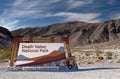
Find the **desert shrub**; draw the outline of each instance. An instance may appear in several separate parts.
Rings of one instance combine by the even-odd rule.
[[[119,59],[115,61],[117,62],[115,63],[120,63],[120,59]]]
[[[91,61],[86,61],[86,64],[93,64],[93,62]]]
[[[100,56],[100,53],[98,52],[96,52],[96,56]]]
[[[113,56],[112,52],[106,52],[104,56],[105,56],[106,59],[112,59],[112,54]]]
[[[77,62],[77,65],[80,65],[80,62]]]
[[[87,64],[85,65],[89,64],[93,64],[93,62],[92,61],[87,59],[88,60],[84,60],[83,63],[83,64]]]
[[[110,56],[114,55],[111,53],[113,52],[107,52],[106,54]]]
[[[85,52],[85,56],[90,56],[90,52]]]
[[[96,59],[95,62],[96,64],[97,62],[97,64],[101,62],[101,60],[100,59]]]
[[[2,51],[0,55],[0,62],[2,62],[6,59],[8,58],[9,60],[11,52],[11,48],[5,48],[3,49],[2,50]]]
[[[104,58],[102,56],[98,56],[98,59],[103,60]]]

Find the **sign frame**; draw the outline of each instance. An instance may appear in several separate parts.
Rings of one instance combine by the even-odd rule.
[[[70,58],[72,58],[71,52],[70,48],[69,41],[68,37],[20,37],[16,36],[15,38],[14,36],[13,46],[11,56],[9,65],[10,67],[14,67],[15,66],[14,63],[18,53],[19,43],[26,43],[24,42],[31,43],[38,43],[36,42],[43,43],[64,43],[65,49],[65,55],[68,62],[69,57]],[[76,63],[74,59],[73,58],[74,62],[75,63]],[[78,66],[76,65],[75,65],[76,67]]]

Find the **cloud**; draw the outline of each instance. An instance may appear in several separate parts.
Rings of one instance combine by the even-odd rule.
[[[92,0],[85,0],[81,1],[77,0],[65,0],[67,1],[61,0],[63,1],[59,0],[15,0],[12,5],[11,8],[5,9],[3,13],[3,17],[4,16],[11,19],[11,18],[18,19],[25,18],[32,19],[41,18],[48,17],[49,15],[49,13],[54,13],[54,11],[52,11],[58,7],[57,4],[54,4],[61,1],[62,3],[66,3],[67,6],[69,6],[64,8],[77,8],[77,7],[92,3]]]
[[[120,19],[120,13],[116,13],[118,14],[115,14],[109,17],[111,19]]]
[[[71,9],[78,8],[78,7],[83,6],[88,4],[92,4],[93,2],[93,0],[68,0],[67,3],[67,4],[70,10]]]
[[[0,19],[0,22],[1,26],[2,26],[9,29],[10,30],[14,29],[16,26],[18,22],[19,24],[19,20],[11,20],[4,18],[2,19]]]
[[[17,24],[19,21],[20,20],[14,20],[10,21],[0,22],[1,23],[1,27],[2,26],[9,29],[10,30],[15,29]]]
[[[15,0],[11,5],[11,7],[7,8],[5,8],[1,16],[0,17],[1,18],[0,22],[1,26],[3,26],[11,30],[12,29],[18,26],[16,25],[20,23],[19,22],[23,19],[32,19],[43,18],[47,16],[48,16],[49,10],[53,8],[52,5],[53,4],[60,1],[61,0],[43,0],[45,1],[41,0]]]
[[[100,20],[97,20],[95,19],[101,15],[100,13],[82,13],[68,12],[59,12],[61,13],[52,14],[52,16],[64,17],[64,20],[67,21],[79,21],[92,22],[100,22]]]
[[[31,15],[33,19],[35,17],[36,19],[36,15],[38,19],[38,14],[40,18],[43,17],[43,13],[45,17],[46,12],[49,12],[49,9],[53,8],[49,6],[52,6],[50,5],[57,2],[61,0],[49,0],[51,1],[47,0],[43,0],[45,1],[39,0],[15,0],[15,1],[12,6],[12,8],[8,9],[4,12],[4,15],[9,15],[9,17],[14,18],[27,18],[25,17],[30,18],[31,18]]]
[[[43,19],[47,22],[46,18],[60,18],[60,21],[64,22],[69,21],[77,21],[94,22],[100,22],[100,19],[97,19],[103,14],[101,13],[96,13],[96,8],[92,7],[84,8],[86,7],[82,8],[81,8],[82,6],[86,6],[87,5],[92,4],[92,6],[100,6],[97,4],[98,5],[94,5],[93,1],[95,0],[14,0],[14,1],[11,5],[11,7],[7,8],[4,9],[4,11],[0,17],[1,19],[0,18],[0,23],[1,25],[6,27],[10,29],[11,30],[16,28],[25,27],[28,25],[26,24],[20,24],[21,23],[23,22],[20,22],[24,20],[28,22],[28,20],[37,20],[35,19],[39,20]],[[89,11],[91,10],[91,12],[87,12]],[[20,27],[19,24],[21,25]],[[114,0],[110,0],[112,1]],[[24,21],[23,23],[25,23]],[[79,9],[80,8],[80,11]]]

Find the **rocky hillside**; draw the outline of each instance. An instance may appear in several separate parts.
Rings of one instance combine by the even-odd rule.
[[[12,36],[9,30],[5,28],[1,27],[0,28],[0,48],[9,47],[11,44],[12,40]]]
[[[116,20],[112,20],[106,21],[102,23],[93,23],[79,22],[75,21],[77,22],[73,22],[63,23],[55,24],[44,27],[27,28],[23,28],[21,29],[15,30],[11,32],[13,36],[31,36],[35,37],[40,36],[68,36],[70,40],[70,43],[72,47],[77,46],[82,46],[86,45],[99,43],[108,42],[115,40],[119,40],[120,38],[120,19]]]

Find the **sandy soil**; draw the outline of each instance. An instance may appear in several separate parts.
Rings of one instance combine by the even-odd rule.
[[[17,71],[12,72],[3,70],[2,68],[5,68],[5,64],[0,64],[0,79],[120,79],[120,64],[103,64],[93,65],[79,66],[79,69],[76,71],[71,71],[73,70],[67,71],[69,70],[63,71],[57,71],[59,70],[53,71],[35,71],[37,72],[33,71],[35,72],[20,71],[16,72]]]

